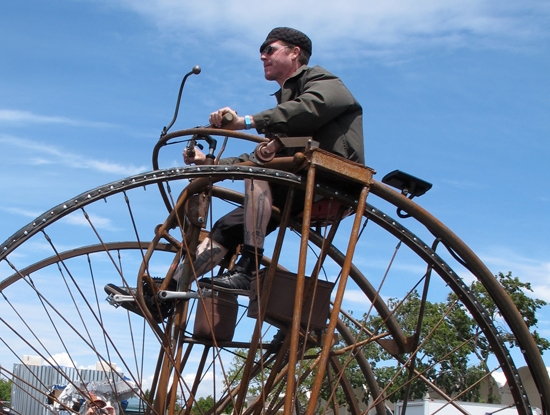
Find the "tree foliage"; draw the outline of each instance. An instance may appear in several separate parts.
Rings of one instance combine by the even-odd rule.
[[[409,359],[414,362],[415,369],[450,396],[465,390],[482,376],[483,371],[478,364],[472,364],[471,359],[475,346],[475,323],[463,308],[452,301],[436,303],[425,302],[422,316],[420,312],[421,298],[417,292],[413,292],[406,300],[394,299],[388,300],[388,305],[406,336],[415,336],[421,315],[422,320],[417,342],[422,345],[414,356],[404,355],[400,361],[375,344],[371,345],[368,355],[381,388],[387,388],[386,394],[391,401],[403,400],[407,390],[403,387],[407,382],[410,373],[403,365]],[[422,381],[410,382],[409,399],[421,399],[428,390],[428,385]],[[379,316],[364,316],[364,324],[374,332],[384,326]],[[477,400],[479,391],[473,389],[462,399]]]
[[[481,400],[479,380],[489,375],[490,369],[488,362],[492,355],[489,344],[481,328],[455,294],[451,293],[444,302],[436,303],[426,302],[422,318],[422,325],[418,341],[423,346],[415,356],[416,369],[421,372],[446,394],[453,397],[462,392],[460,400],[477,401]],[[503,286],[518,309],[537,344],[541,353],[550,347],[550,342],[539,335],[535,329],[537,324],[536,312],[547,302],[531,297],[532,290],[530,283],[521,281],[510,272],[506,274],[500,273],[494,277]],[[387,393],[392,401],[404,398],[405,391],[404,386],[408,374],[397,365],[387,365],[394,357],[385,352],[380,353],[380,348],[372,345],[368,356],[373,365],[377,379],[382,386],[388,386]],[[486,312],[495,327],[500,338],[511,348],[519,345],[502,318],[495,303],[481,283],[476,280],[468,287]],[[414,292],[405,300],[389,299],[388,304],[406,335],[414,335],[419,320],[421,300],[418,293]],[[428,387],[425,382],[414,382],[408,398],[420,398],[427,392]],[[383,325],[379,317],[364,317],[364,324],[374,332]],[[491,402],[496,400],[498,393],[489,381],[487,400]]]
[[[214,405],[215,403],[213,398],[210,394],[206,397],[201,397],[196,400],[192,407],[191,412],[194,415],[201,415],[208,412]]]
[[[0,378],[0,400],[5,401],[10,401],[11,395],[11,390],[12,382],[9,380],[2,378]]]
[[[423,380],[410,381],[411,364],[415,371],[431,381],[434,387],[449,396],[459,396],[461,401],[479,401],[486,398],[490,402],[498,402],[498,390],[493,390],[491,382],[482,397],[480,380],[484,378],[491,379],[489,361],[493,356],[490,346],[481,328],[455,294],[450,292],[442,302],[427,302],[423,304],[419,293],[413,291],[406,299],[391,298],[387,301],[388,307],[406,336],[416,337],[417,344],[421,345],[414,354],[406,353],[395,357],[374,341],[365,344],[361,350],[370,363],[379,386],[384,389],[385,397],[394,402],[405,398],[422,399],[431,387]],[[536,315],[540,308],[548,304],[544,301],[533,297],[530,283],[523,281],[509,273],[494,276],[508,293],[520,313],[542,353],[550,348],[550,342],[539,335],[536,329],[538,321]],[[470,290],[489,317],[503,342],[510,348],[518,347],[518,343],[501,316],[493,300],[480,282],[475,281],[470,284]],[[384,322],[378,315],[363,315],[358,324],[351,316],[345,323],[357,340],[361,341],[386,330]],[[357,389],[363,389],[365,379],[357,364],[348,364],[345,357],[339,357],[352,386]],[[258,395],[263,381],[268,375],[269,367],[266,371],[251,381],[249,393]],[[236,380],[240,380],[239,371],[244,363],[244,356],[233,360],[231,372]],[[307,389],[313,383],[314,371],[299,387]],[[327,401],[331,394],[325,382],[321,395]],[[346,400],[341,390],[335,398],[340,405]],[[345,347],[343,341],[336,347]]]
[[[538,321],[536,314],[539,309],[548,304],[545,301],[534,298],[527,293],[533,293],[530,282],[522,282],[518,277],[514,277],[510,271],[506,274],[501,272],[495,276],[498,281],[504,288],[522,316],[534,339],[541,353],[550,348],[550,342],[541,336],[535,329],[537,325]],[[482,284],[476,280],[470,285],[470,289],[488,314],[493,322],[502,340],[506,342],[509,348],[519,347],[517,341],[506,325],[502,323],[502,317],[494,302]],[[489,353],[490,352],[480,345],[479,350],[483,359],[486,360]],[[452,294],[448,297],[452,300],[456,299],[456,294]]]

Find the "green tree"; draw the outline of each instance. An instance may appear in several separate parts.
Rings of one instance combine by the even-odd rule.
[[[200,415],[208,412],[214,405],[214,401],[213,396],[209,395],[206,397],[201,397],[196,400],[192,407],[191,412],[192,414],[196,415]]]
[[[191,414],[196,415],[202,415],[208,413],[214,407],[215,403],[214,399],[210,394],[206,397],[201,397],[197,399],[193,405],[191,410]],[[233,406],[231,404],[221,412],[230,415],[233,410]]]
[[[248,353],[246,349],[235,350],[235,356],[229,368],[227,377],[230,389],[239,384],[242,378],[242,370],[244,367]],[[271,372],[271,366],[267,363],[263,368],[263,370],[251,379],[248,386],[247,393],[250,396],[259,396],[262,390],[262,387],[268,378]],[[307,404],[307,397],[306,392],[310,390],[314,379],[314,370],[302,380],[298,386],[298,401],[296,404],[303,407]],[[281,395],[284,391],[284,383],[280,383],[265,399],[270,404],[279,401]],[[306,360],[300,368],[302,373],[309,372],[307,368],[313,361]],[[313,348],[306,351],[306,355],[312,355],[318,352],[318,349]],[[267,356],[271,356],[272,350],[267,354],[264,350],[263,355],[264,361],[268,359]],[[262,355],[257,350],[256,357],[256,362],[260,361]],[[322,398],[329,397],[325,388],[322,394]],[[283,333],[279,332],[276,337]],[[231,404],[229,409],[233,409]],[[282,340],[282,337],[278,340]]]
[[[478,367],[469,362],[475,344],[467,341],[473,337],[475,323],[462,308],[452,302],[443,302],[437,303],[425,302],[422,317],[422,324],[418,338],[418,343],[423,345],[414,357],[416,371],[421,372],[449,395],[453,395],[459,391],[464,390],[477,381],[483,375]],[[394,402],[405,398],[406,390],[403,386],[407,381],[409,374],[407,370],[403,370],[402,365],[410,356],[406,354],[401,357],[401,361],[373,342],[363,350],[372,365],[379,384],[383,389],[387,387],[386,395]],[[412,292],[407,299],[388,299],[388,305],[406,336],[413,336],[416,332],[420,313],[421,299],[417,292]],[[421,399],[428,390],[428,385],[423,381],[410,382],[409,399]],[[379,316],[363,316],[363,323],[372,332],[377,332],[385,326]],[[472,400],[476,400],[478,391],[472,389],[466,398]],[[449,350],[457,349],[450,355]],[[356,383],[362,382],[359,378]]]
[[[12,382],[9,380],[2,378],[0,378],[0,399],[3,401],[10,401],[11,395],[11,390]]]
[[[501,272],[494,276],[504,288],[523,317],[525,323],[530,330],[533,337],[541,353],[550,348],[550,342],[546,339],[540,336],[536,329],[538,321],[536,314],[539,309],[548,304],[545,301],[531,297],[533,292],[530,282],[522,282],[518,277],[514,277],[511,272],[505,274]],[[507,345],[511,349],[519,346],[517,340],[506,325],[501,324],[502,316],[493,300],[489,295],[486,289],[480,282],[476,280],[470,285],[470,289],[490,317],[500,337]],[[488,361],[492,354],[480,327],[474,324],[475,337],[478,341],[473,351],[480,363],[479,367],[484,374],[489,372],[489,368]],[[456,294],[449,294],[449,301],[455,301],[457,297]],[[489,399],[498,391],[490,391],[489,390]]]
[[[488,362],[492,355],[488,342],[479,326],[453,292],[440,302],[427,302],[423,305],[422,322],[417,343],[423,345],[414,356],[415,369],[433,382],[437,387],[451,397],[461,393],[460,400],[471,401],[481,401],[481,393],[479,380],[488,375],[490,371]],[[378,383],[382,388],[386,388],[385,395],[394,402],[405,398],[409,372],[402,366],[411,355],[406,353],[401,356],[393,356],[376,342],[369,342],[360,349],[371,364]],[[532,297],[532,286],[509,273],[494,276],[508,293],[524,319],[540,349],[541,353],[550,348],[550,342],[540,336],[536,330],[537,321],[536,312],[548,303]],[[386,302],[406,336],[416,335],[422,302],[418,292],[412,292],[406,299],[391,298]],[[489,316],[501,337],[510,348],[517,347],[517,341],[502,320],[495,303],[480,282],[474,281],[469,288]],[[360,332],[352,317],[343,321],[359,341],[366,340],[371,336],[385,330],[385,324],[378,315],[364,315],[359,323],[368,330]],[[365,380],[358,366],[345,363],[346,357],[342,357],[341,364],[345,366],[346,375],[354,388],[362,388]],[[423,381],[410,382],[408,399],[420,399],[427,393],[428,385]],[[240,370],[243,366],[246,353],[242,350],[240,356],[235,358],[232,364],[230,377],[240,381]],[[257,394],[261,388],[262,380],[259,374],[251,383],[249,393]],[[306,389],[312,382],[314,371],[311,376],[299,386]],[[494,401],[498,391],[489,390],[488,401]],[[337,392],[336,399],[340,405],[345,401],[343,394]],[[321,396],[326,400],[331,393],[324,388]],[[269,373],[268,367],[261,376],[266,379]],[[335,347],[345,347],[343,342]]]
[[[550,342],[546,339],[540,336],[536,329],[538,321],[536,314],[539,309],[547,305],[547,302],[532,297],[529,293],[533,293],[530,282],[522,282],[518,277],[514,277],[511,272],[504,274],[500,271],[495,277],[504,288],[518,309],[538,346],[541,353],[550,348]],[[476,280],[470,285],[470,289],[478,299],[478,300],[491,318],[500,336],[507,344],[511,348],[518,347],[517,341],[507,327],[499,323],[502,317],[499,312],[494,302],[482,284]],[[489,351],[480,345],[478,351],[482,360],[486,361]],[[449,296],[450,301],[454,301],[457,295],[453,294]]]
[[[489,374],[490,370],[488,362],[492,355],[489,345],[481,329],[464,306],[459,302],[456,294],[451,293],[443,303],[426,303],[419,338],[422,348],[415,358],[416,369],[421,371],[448,395],[453,396],[464,391],[469,391],[462,395],[461,400],[480,401],[480,385],[473,387],[479,380]],[[536,312],[547,303],[531,297],[531,285],[521,281],[509,271],[507,274],[499,273],[495,277],[508,293],[524,319],[540,349],[541,353],[550,347],[550,342],[539,335],[535,329],[537,323]],[[365,352],[373,365],[377,379],[382,386],[388,385],[387,393],[392,401],[404,398],[407,372],[399,373],[399,367],[387,363],[394,357],[372,344]],[[502,318],[493,300],[480,282],[475,281],[468,287],[488,314],[501,338],[512,348],[517,346],[517,342],[507,326],[502,323]],[[412,335],[415,331],[419,316],[420,300],[418,293],[414,292],[406,300],[392,299],[388,301],[389,308],[395,311],[395,316],[406,335]],[[428,388],[424,382],[414,382],[409,393],[409,398],[421,398]],[[378,316],[365,318],[365,325],[375,333],[378,327],[383,327]],[[493,391],[489,383],[488,401],[494,401],[498,391]],[[450,355],[448,350],[455,350]]]

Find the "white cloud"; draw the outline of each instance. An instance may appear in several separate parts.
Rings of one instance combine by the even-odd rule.
[[[493,250],[480,255],[481,259],[492,269],[505,273],[511,271],[513,276],[515,276],[526,282],[530,282],[534,291],[532,295],[545,301],[550,302],[550,261],[525,257],[520,255],[508,248],[502,248]]]
[[[0,207],[1,210],[9,213],[14,214],[33,219],[39,216],[42,212],[26,210],[24,209],[9,207]]]
[[[98,229],[102,229],[115,230],[115,228],[112,222],[109,218],[102,217],[95,215],[89,215],[89,219],[93,226]],[[84,216],[70,215],[62,219],[71,225],[84,226],[89,227],[89,222]]]
[[[508,47],[548,35],[548,29],[545,23],[550,11],[548,5],[536,0],[521,2],[505,0],[496,3],[485,0],[449,0],[444,2],[433,0],[419,0],[406,2],[395,0],[380,2],[373,0],[345,0],[337,2],[303,0],[298,7],[302,12],[296,13],[288,12],[297,9],[297,4],[290,0],[280,0],[275,7],[268,3],[263,6],[251,0],[239,0],[221,3],[214,0],[204,0],[200,2],[184,2],[173,0],[118,0],[119,5],[137,12],[153,22],[159,29],[181,39],[187,37],[196,42],[198,36],[224,32],[228,43],[236,44],[234,38],[257,43],[272,26],[293,26],[309,34],[314,39],[314,50],[348,49],[358,51],[387,49],[401,52],[435,44],[456,47],[481,45],[486,46]],[[254,10],[262,19],[243,19],[243,10]]]
[[[0,135],[0,143],[28,151],[26,152],[25,161],[33,165],[52,164],[78,169],[87,169],[104,173],[112,173],[125,176],[139,173],[147,170],[146,166],[123,165],[116,163],[106,161],[87,158],[79,154],[72,153],[56,146],[48,145],[32,140],[24,139],[12,136]]]
[[[221,373],[217,374],[215,378],[213,371],[209,371],[204,374],[197,390],[196,396],[197,398],[201,397],[212,396],[214,395],[214,391],[217,391],[218,398],[222,392],[225,388],[223,380],[225,379]],[[195,379],[196,373],[184,375],[184,380],[185,384],[189,385],[193,385]]]
[[[366,297],[364,292],[360,290],[346,290],[345,295],[345,299],[346,303],[349,302],[356,303],[360,304],[364,306],[366,302]]]
[[[0,123],[5,123],[9,122],[14,123],[50,124],[61,124],[74,126],[97,127],[112,127],[112,124],[97,122],[93,122],[58,116],[47,116],[31,113],[33,112],[5,109],[0,109]]]
[[[52,365],[52,366],[73,367],[78,367],[77,363],[76,361],[72,361],[68,354],[65,352],[61,353],[55,354],[48,359],[48,363]]]

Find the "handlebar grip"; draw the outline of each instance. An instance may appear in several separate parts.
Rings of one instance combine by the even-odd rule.
[[[232,122],[234,118],[233,114],[228,112],[229,113],[225,113],[223,117],[222,116],[221,127],[222,127],[227,124]],[[215,128],[216,126],[211,125],[213,124],[209,124],[204,127],[206,128]]]
[[[234,118],[232,113],[225,113],[222,119],[222,126],[227,124],[233,121]]]

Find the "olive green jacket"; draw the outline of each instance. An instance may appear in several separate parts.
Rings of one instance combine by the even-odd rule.
[[[356,162],[364,164],[364,150],[362,120],[362,108],[339,78],[319,66],[309,67],[304,65],[285,81],[282,88],[275,95],[279,104],[275,107],[253,115],[258,133],[267,135],[277,134],[289,136],[311,136],[314,140],[319,142],[321,148]]]

